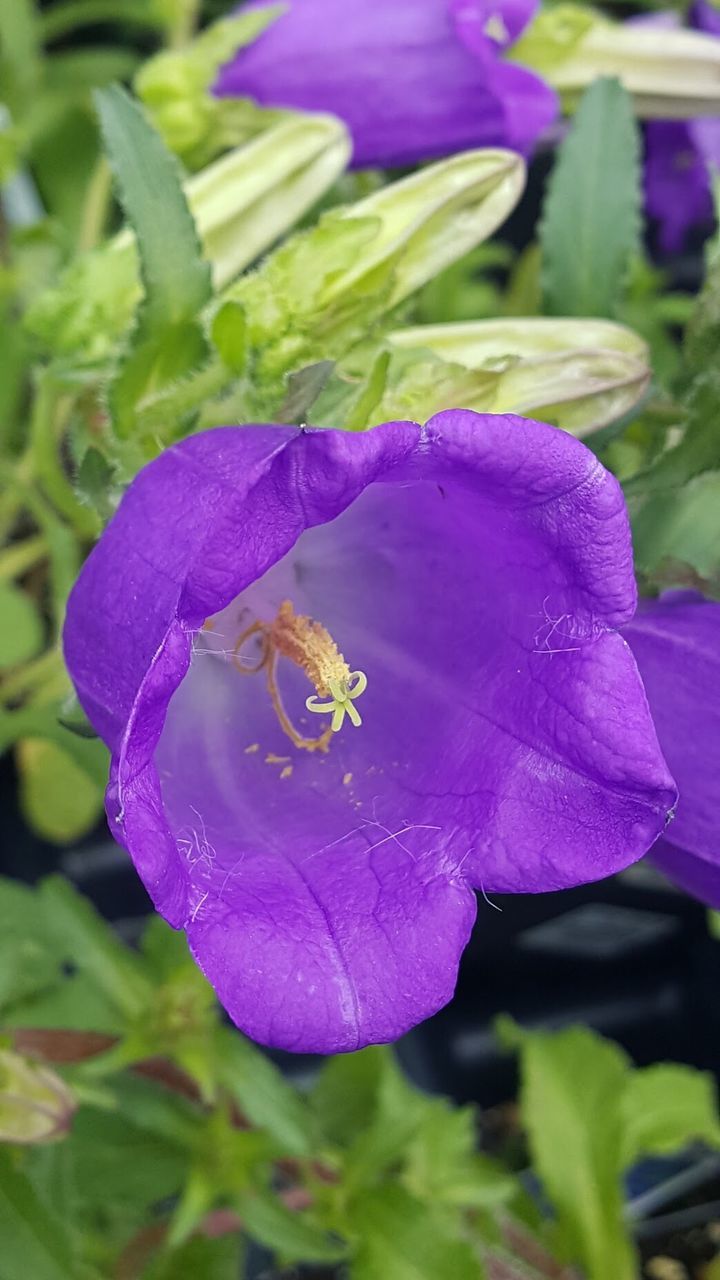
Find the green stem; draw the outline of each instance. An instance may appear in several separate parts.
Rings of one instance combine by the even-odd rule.
[[[62,659],[59,651],[53,648],[19,670],[6,677],[0,684],[0,702],[7,705],[39,689],[51,679],[58,677],[63,671]]]
[[[19,510],[26,509],[46,539],[50,564],[50,578],[53,618],[57,631],[61,627],[67,598],[79,568],[80,555],[75,534],[60,518],[31,481],[27,464],[29,454],[14,468],[0,459],[0,479],[8,488],[12,486]]]
[[[0,581],[11,581],[23,575],[39,561],[46,557],[48,553],[48,546],[46,538],[42,535],[33,535],[0,551]]]
[[[44,491],[53,504],[82,538],[94,539],[98,532],[98,521],[92,512],[81,504],[63,467],[59,454],[58,427],[67,415],[68,399],[61,396],[46,373],[38,380],[31,424],[30,446],[33,469]]]
[[[167,429],[168,423],[175,423],[183,415],[200,407],[209,399],[219,394],[233,382],[233,375],[221,360],[213,360],[204,368],[149,404],[138,414],[137,425],[138,436],[153,436]]]
[[[117,0],[69,0],[64,4],[60,4],[39,16],[40,35],[43,42],[49,42],[85,26],[106,23],[121,24],[126,23],[157,30],[162,27],[162,19],[152,13],[152,5],[143,0],[140,4],[133,4],[131,0],[127,0],[120,6]]]
[[[109,210],[112,191],[112,173],[106,158],[101,154],[93,173],[87,191],[83,208],[78,243],[78,251],[82,253],[93,249],[102,238]]]
[[[199,16],[200,6],[200,0],[175,0],[179,7],[178,16],[170,28],[167,41],[168,48],[175,50],[183,49],[193,38]]]

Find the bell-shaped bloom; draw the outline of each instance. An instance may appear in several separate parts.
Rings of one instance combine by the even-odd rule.
[[[694,119],[650,121],[645,127],[645,200],[647,212],[658,222],[660,248],[669,253],[680,251],[688,233],[693,227],[711,223],[713,211],[711,187],[711,172],[720,170],[720,116],[705,116]],[[710,36],[720,37],[720,12],[706,0],[697,0],[688,13],[692,26]],[[661,22],[666,25],[677,25],[677,15],[658,14],[640,19],[645,23]]]
[[[453,409],[426,423],[393,422],[362,433],[270,426],[220,428],[189,437],[140,472],[80,575],[69,602],[65,634],[66,661],[86,713],[113,753],[107,804],[111,830],[128,850],[159,912],[186,933],[194,956],[237,1025],[261,1042],[298,1051],[340,1051],[395,1038],[448,1001],[476,910],[473,887],[501,892],[555,890],[608,875],[643,855],[662,832],[676,799],[631,650],[617,631],[634,615],[635,589],[628,523],[620,486],[581,442],[553,428],[522,418]]]
[[[668,830],[668,837],[657,842],[651,856],[662,871],[693,895],[720,910],[720,605],[691,592],[668,592],[656,602],[645,602],[624,632],[641,671],[660,742],[680,790],[677,814]]]
[[[334,113],[347,124],[354,142],[353,164],[357,167],[406,165],[481,146],[503,146],[526,153],[557,115],[557,96],[537,75],[501,57],[532,18],[538,0],[336,0],[288,0],[288,8],[256,41],[240,50],[221,72],[215,87],[216,94],[249,97],[264,105]],[[256,0],[256,8],[272,0]]]

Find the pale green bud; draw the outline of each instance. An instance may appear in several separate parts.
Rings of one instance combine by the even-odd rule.
[[[8,1049],[0,1049],[0,1142],[27,1144],[47,1143],[63,1137],[68,1131],[76,1105],[72,1093],[62,1079],[54,1072],[46,1067],[33,1062]]]
[[[646,24],[616,23],[597,13],[572,4],[561,4],[541,12],[512,50],[512,59],[539,72],[561,95],[565,104],[571,108],[585,89],[598,77],[617,77],[635,100],[635,108],[640,117],[678,119],[717,114],[720,107],[720,41],[715,37],[697,32]]]
[[[349,269],[339,274],[326,292],[328,300],[392,270],[394,279],[387,305],[395,305],[491,235],[515,207],[525,186],[524,160],[514,152],[497,149],[485,149],[466,152],[427,167],[403,179],[390,184],[344,210],[342,216],[348,219],[377,219],[379,228],[360,259]]]
[[[410,350],[418,352],[418,386],[422,385],[424,395],[435,395],[434,402],[423,406],[422,417],[443,407],[460,406],[488,412],[512,412],[547,420],[582,438],[628,412],[641,399],[650,378],[648,349],[641,338],[625,326],[602,320],[532,318],[414,327],[389,334],[390,349],[403,356],[403,370],[400,381],[408,412],[407,396],[412,387],[414,366],[407,361]],[[392,388],[392,363],[389,387],[374,418],[396,407],[398,387]],[[427,374],[428,366],[423,351],[442,361],[433,378]]]

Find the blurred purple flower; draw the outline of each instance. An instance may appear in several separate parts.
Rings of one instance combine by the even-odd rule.
[[[515,41],[534,14],[538,0],[358,0],[289,0],[289,8],[252,45],[241,49],[220,74],[214,91],[220,96],[249,96],[266,105],[333,113],[345,121],[353,137],[355,167],[407,165],[480,146],[505,146],[526,154],[559,110],[555,93],[535,73],[504,61],[502,52]],[[255,0],[254,7],[265,7],[272,0]]]
[[[653,847],[652,859],[673,880],[695,896],[720,910],[720,605],[689,592],[671,592],[655,602],[644,602],[633,621],[624,629],[643,678],[662,749],[679,786],[678,811],[666,838]]]
[[[113,753],[107,804],[111,831],[128,849],[159,912],[187,933],[193,954],[235,1022],[255,1039],[291,1050],[332,1052],[395,1038],[448,1001],[475,915],[474,886],[499,893],[557,889],[610,875],[645,853],[664,828],[677,794],[659,748],[636,664],[617,628],[627,625],[636,603],[628,522],[620,486],[576,438],[531,420],[459,410],[439,413],[425,425],[391,422],[362,434],[268,426],[222,428],[196,435],[167,451],[139,474],[79,577],[69,603],[65,635],[66,660],[85,711]],[[346,723],[333,735],[329,715],[310,715],[318,698],[364,724]]]
[[[720,117],[706,117],[687,121],[652,121],[645,126],[645,196],[647,213],[658,221],[660,247],[667,253],[680,251],[687,234],[693,227],[711,222],[713,211],[710,176],[710,170],[720,170]],[[720,11],[705,0],[696,0],[689,12],[690,25],[710,35],[720,36]],[[641,22],[669,25],[679,25],[675,14],[655,14],[642,17]]]

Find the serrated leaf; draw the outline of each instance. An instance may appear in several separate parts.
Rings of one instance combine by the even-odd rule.
[[[350,1267],[351,1280],[441,1280],[482,1280],[484,1269],[469,1245],[449,1232],[447,1227],[435,1220],[427,1204],[415,1199],[398,1185],[389,1184],[364,1193],[351,1205],[350,1222],[359,1242]]]
[[[121,201],[136,236],[145,293],[126,356],[111,390],[116,429],[122,436],[131,434],[135,407],[144,394],[189,372],[206,358],[206,343],[197,315],[211,296],[211,267],[202,258],[199,239],[183,190],[178,165],[139,107],[121,87],[114,86],[96,94],[104,145],[117,182]]]
[[[587,90],[560,151],[548,187],[540,230],[543,293],[547,313],[557,315],[612,316],[623,294],[632,256],[639,248],[641,189],[639,134],[628,95],[617,80],[599,79]]]
[[[97,93],[96,100],[105,148],[116,179],[124,210],[137,238],[146,293],[146,308],[149,314],[172,324],[179,324],[196,314],[210,296],[210,268],[200,257],[199,239],[182,188],[179,168],[136,102],[117,85]]]
[[[31,598],[24,592],[10,583],[0,582],[0,615],[2,622],[0,629],[0,669],[9,668],[32,659],[37,654],[43,643],[43,623]]]
[[[677,1063],[664,1063],[633,1072],[627,1081],[622,1100],[624,1118],[623,1135],[623,1164],[628,1168],[640,1155],[668,1155],[681,1149],[698,1139],[714,1146],[720,1145],[720,1128],[715,1083],[711,1074]]]
[[[496,1207],[510,1199],[516,1190],[514,1180],[490,1160],[477,1154],[477,1137],[474,1114],[470,1108],[455,1108],[441,1099],[428,1099],[418,1127],[407,1149],[404,1180],[409,1190],[419,1198],[430,1203],[469,1208]]]

